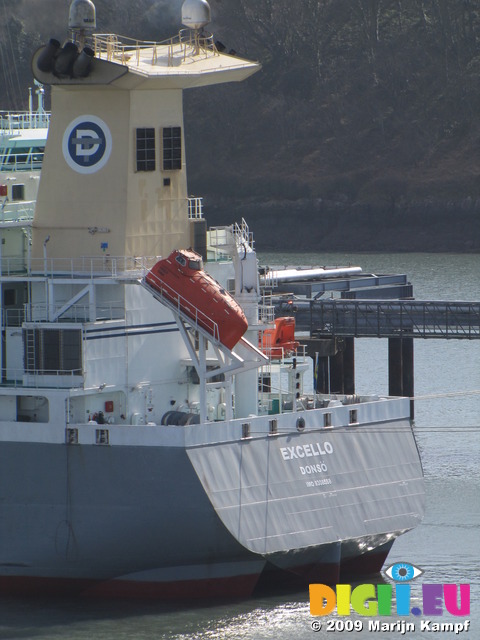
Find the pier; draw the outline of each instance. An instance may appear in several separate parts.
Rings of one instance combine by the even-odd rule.
[[[296,326],[299,331],[309,331],[311,335],[326,336],[396,338],[476,339],[480,339],[480,302],[457,302],[397,300],[393,301],[379,300],[354,300],[338,299],[336,300],[313,300],[293,304],[296,308]]]
[[[300,341],[306,345],[308,354],[315,360],[315,386],[319,393],[355,394],[355,338],[388,338],[388,359],[389,395],[414,397],[414,339],[480,339],[480,302],[433,301],[412,299],[413,289],[406,276],[401,274],[389,276],[362,275],[358,277],[310,282],[283,283],[276,290],[276,315],[293,315],[296,320],[296,330],[306,335]],[[342,297],[321,299],[325,294],[333,296],[336,291]]]

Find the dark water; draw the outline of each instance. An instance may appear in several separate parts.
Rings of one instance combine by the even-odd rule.
[[[416,340],[415,348],[416,433],[423,460],[427,490],[427,508],[425,520],[418,528],[397,540],[389,557],[389,563],[404,561],[415,565],[425,572],[412,586],[412,606],[422,606],[419,597],[421,583],[469,583],[471,587],[471,629],[462,633],[421,631],[419,619],[409,616],[406,621],[415,623],[415,631],[405,633],[368,630],[366,618],[362,618],[363,631],[327,631],[325,619],[320,632],[313,632],[307,592],[263,596],[240,602],[211,605],[171,607],[153,603],[103,602],[84,600],[0,600],[0,639],[60,639],[82,640],[165,639],[192,640],[224,638],[238,640],[363,638],[480,638],[480,552],[480,341]],[[447,254],[437,255],[416,254],[378,255],[269,255],[261,256],[263,262],[271,264],[358,264],[366,271],[378,273],[407,273],[413,283],[416,297],[425,299],[480,300],[480,256]],[[356,340],[357,392],[387,392],[387,345],[379,339]],[[464,621],[443,615],[436,622]],[[397,619],[393,616],[382,620],[392,622]]]

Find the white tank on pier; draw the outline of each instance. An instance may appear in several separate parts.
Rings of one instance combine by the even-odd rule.
[[[211,20],[210,6],[206,0],[185,0],[182,6],[182,24],[191,29],[197,30],[207,25]]]

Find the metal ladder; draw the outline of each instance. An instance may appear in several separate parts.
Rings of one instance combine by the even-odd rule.
[[[25,342],[26,346],[26,366],[25,368],[28,373],[35,373],[35,354],[36,356],[35,347],[35,329],[26,329],[26,338]]]

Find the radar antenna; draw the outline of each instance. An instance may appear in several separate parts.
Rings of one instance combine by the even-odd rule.
[[[205,0],[184,0],[182,7],[182,24],[192,30],[195,44],[195,52],[198,53],[200,48],[200,37],[204,27],[211,21],[211,15],[209,3]]]
[[[72,40],[79,45],[80,50],[83,49],[87,32],[92,32],[96,27],[96,11],[95,6],[91,0],[73,0],[70,5],[68,26],[72,33]]]

